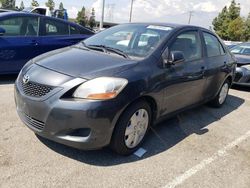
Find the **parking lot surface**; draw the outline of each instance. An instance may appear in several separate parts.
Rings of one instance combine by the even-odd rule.
[[[180,114],[176,117],[165,121],[151,130],[143,147],[147,152],[141,159],[134,155],[123,157],[115,154],[106,148],[96,151],[82,151],[70,148],[38,137],[21,122],[16,114],[13,93],[13,84],[15,77],[2,77],[0,83],[0,91],[1,95],[0,102],[0,187],[118,187],[225,187],[250,188],[250,89],[244,88],[238,88],[230,90],[230,94],[226,103],[221,109],[215,109],[204,105]]]

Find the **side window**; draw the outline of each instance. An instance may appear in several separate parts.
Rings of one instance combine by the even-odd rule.
[[[181,34],[176,38],[174,42],[171,46],[170,48],[170,52],[173,51],[179,51],[183,52],[184,56],[186,61],[190,61],[198,59],[200,59],[202,56],[201,39],[200,41],[199,33],[196,31],[189,31]]]
[[[3,35],[6,36],[37,36],[38,34],[38,17],[17,17],[15,18],[11,18],[3,20],[0,21],[0,27],[4,28],[6,31],[7,32]]]
[[[80,30],[77,28],[73,26],[70,26],[70,34],[73,35],[80,34]]]
[[[225,54],[225,53],[224,49],[219,41],[216,36],[213,35],[205,32],[203,32],[203,34],[206,46],[207,52],[208,57],[220,56],[221,55]]]
[[[69,29],[68,24],[67,24],[53,20],[45,19],[45,34],[46,36],[63,35],[69,35]]]
[[[151,30],[147,30],[146,32],[141,34],[139,38],[138,45],[138,47],[143,47],[148,46],[153,49],[154,49],[157,44],[159,43],[160,39],[161,38],[159,33],[155,31]]]
[[[250,55],[250,48],[245,48],[242,54],[249,55]]]
[[[95,34],[91,31],[87,29],[81,28],[80,29],[80,34],[91,35]]]

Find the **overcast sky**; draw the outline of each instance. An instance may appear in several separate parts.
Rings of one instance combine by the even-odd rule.
[[[193,11],[193,14],[191,22],[192,25],[199,25],[207,28],[210,26],[213,19],[224,6],[230,4],[231,0],[134,0],[133,18],[132,21],[139,22],[171,22],[185,24],[188,22],[189,11]],[[111,21],[121,23],[128,22],[129,16],[130,4],[131,0],[106,0],[106,6],[105,21]],[[101,4],[102,0],[54,0],[56,4],[56,7],[58,7],[60,2],[63,2],[64,6],[68,11],[69,17],[74,18],[76,17],[78,10],[80,10],[83,5],[89,10],[94,7],[96,11],[96,19],[99,20],[101,12]],[[241,4],[241,12],[243,16],[247,16],[248,12],[250,12],[250,0],[237,0],[236,2]],[[26,7],[30,6],[31,0],[23,0]],[[45,5],[46,0],[38,0],[41,6]],[[21,1],[22,0],[16,0],[16,4],[19,6]]]

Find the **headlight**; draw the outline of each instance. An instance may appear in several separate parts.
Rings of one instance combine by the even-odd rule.
[[[73,94],[73,97],[78,98],[88,99],[99,100],[105,100],[115,98],[123,89],[127,84],[128,82],[127,80],[122,78],[106,77],[101,77],[86,82],[79,86]]]

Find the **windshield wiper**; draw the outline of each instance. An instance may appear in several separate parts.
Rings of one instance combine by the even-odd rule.
[[[84,43],[83,43],[85,47],[92,49],[102,50],[103,52],[107,53],[107,51],[109,51],[117,54],[124,57],[125,58],[129,58],[129,57],[126,53],[119,49],[110,47],[103,45],[87,45]]]

